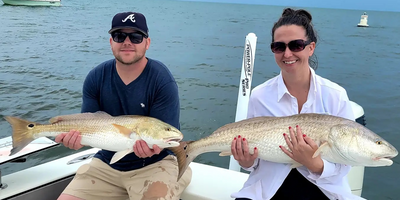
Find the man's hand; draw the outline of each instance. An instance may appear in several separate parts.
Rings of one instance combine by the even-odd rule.
[[[72,149],[77,150],[83,147],[83,145],[81,145],[81,136],[79,131],[71,130],[71,131],[67,133],[63,133],[55,137],[55,142],[60,143],[61,143],[66,147]]]
[[[139,158],[143,158],[150,157],[156,154],[158,154],[160,153],[162,149],[160,149],[157,145],[153,145],[153,149],[150,149],[145,141],[141,140],[138,140],[133,147],[134,152]]]

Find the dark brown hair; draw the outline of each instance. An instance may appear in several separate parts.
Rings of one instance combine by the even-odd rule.
[[[312,18],[311,14],[307,11],[302,9],[296,10],[294,10],[290,8],[285,8],[281,16],[277,22],[275,22],[271,32],[272,36],[272,42],[274,42],[274,34],[277,28],[278,28],[284,25],[295,25],[300,26],[304,28],[306,32],[306,36],[309,41],[317,43],[317,35],[313,27],[312,22]],[[309,59],[309,63],[311,67],[315,70],[317,69],[318,62],[316,57],[314,53]]]

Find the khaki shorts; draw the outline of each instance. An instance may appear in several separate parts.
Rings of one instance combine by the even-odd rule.
[[[175,156],[169,155],[160,161],[139,169],[130,171],[119,171],[114,169],[99,159],[93,158],[91,162],[80,167],[71,183],[67,186],[63,193],[77,197],[86,200],[128,200],[178,200],[184,189],[189,185],[192,176],[192,172],[190,168],[187,169],[179,181],[179,182],[176,181],[178,174],[178,168],[176,158]]]

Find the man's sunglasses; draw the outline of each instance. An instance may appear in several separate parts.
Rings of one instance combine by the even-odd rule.
[[[111,36],[114,42],[121,43],[123,43],[128,36],[129,38],[129,40],[134,44],[140,44],[145,36],[143,34],[134,32],[132,33],[128,33],[116,31],[111,33]]]
[[[280,53],[285,52],[287,46],[292,52],[299,52],[305,49],[305,47],[311,43],[311,41],[306,41],[299,39],[300,40],[295,40],[291,41],[287,44],[286,44],[283,42],[275,42],[271,43],[271,51],[274,53]]]

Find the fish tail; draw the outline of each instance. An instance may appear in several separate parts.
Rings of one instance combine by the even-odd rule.
[[[188,154],[189,144],[195,141],[181,141],[179,146],[175,147],[171,147],[167,149],[170,149],[176,155],[178,163],[178,167],[179,171],[177,180],[179,181],[183,174],[185,172],[189,165],[194,159],[198,155]]]
[[[12,127],[13,132],[12,133],[12,145],[13,147],[9,156],[11,156],[17,153],[34,140],[33,133],[32,129],[37,125],[35,122],[33,122],[15,117],[7,116],[3,117],[9,122]]]

